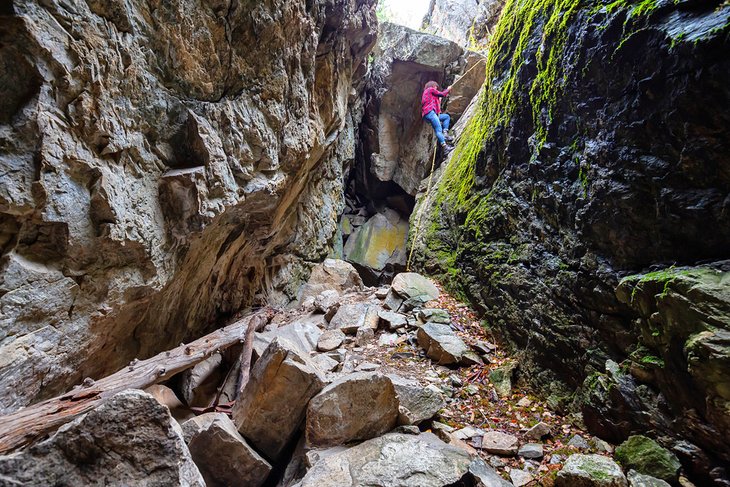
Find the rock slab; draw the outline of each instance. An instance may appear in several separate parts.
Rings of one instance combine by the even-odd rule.
[[[249,381],[233,410],[233,420],[241,434],[269,459],[277,459],[303,421],[308,401],[322,389],[324,382],[321,372],[310,362],[309,358],[299,353],[294,345],[281,338],[275,338],[252,369]]]
[[[427,323],[418,329],[417,334],[417,338],[419,345],[426,351],[427,356],[441,365],[452,365],[461,363],[464,359],[464,355],[470,351],[468,347],[454,332],[450,326],[441,324]]]
[[[590,455],[576,454],[569,457],[563,468],[558,474],[555,485],[558,487],[628,487],[628,482],[619,465],[610,458],[599,455]]]

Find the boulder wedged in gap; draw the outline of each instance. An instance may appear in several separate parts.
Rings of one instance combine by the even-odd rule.
[[[254,450],[239,433],[234,424],[224,413],[208,413],[190,420],[182,426],[191,456],[198,467],[205,481],[207,487],[226,487],[236,485],[243,485],[253,487],[258,487],[263,484],[271,471],[272,466]]]
[[[325,382],[321,373],[306,355],[301,354],[294,345],[281,338],[275,338],[252,368],[249,381],[233,409],[233,419],[239,431],[254,447],[271,461],[277,461],[285,447],[293,438],[304,418],[307,404],[322,388]]]
[[[92,411],[63,426],[51,437],[21,452],[0,457],[0,478],[4,485],[170,485],[204,487],[205,483],[188,450],[179,426],[165,407],[148,394],[137,390],[120,392]]]

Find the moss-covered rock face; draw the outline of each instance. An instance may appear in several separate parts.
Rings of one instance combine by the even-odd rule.
[[[669,482],[675,482],[678,476],[678,472],[681,466],[676,456],[649,438],[641,435],[630,436],[630,438],[616,449],[615,456],[619,463],[626,469],[633,469],[640,473],[654,477]]]
[[[492,327],[517,348],[528,351],[520,369],[548,393],[558,381],[579,392],[573,405],[584,403],[596,429],[618,442],[649,428],[675,438],[680,457],[697,472],[714,472],[708,482],[730,476],[721,466],[730,463],[730,447],[720,432],[726,430],[727,352],[725,296],[688,289],[678,292],[677,303],[689,301],[683,316],[662,315],[663,305],[654,303],[667,281],[652,295],[647,281],[634,295],[635,301],[617,298],[632,283],[619,284],[623,277],[652,269],[709,262],[708,269],[730,269],[730,214],[727,210],[730,178],[726,155],[730,150],[730,114],[717,101],[730,99],[730,61],[720,53],[730,50],[730,5],[722,2],[579,2],[571,0],[509,0],[494,34],[487,64],[487,85],[480,105],[443,170],[439,172],[434,193],[417,207],[423,239],[417,242],[416,263],[427,272],[438,274],[451,290],[472,300]],[[713,316],[712,329],[696,324],[699,316]],[[666,321],[669,332],[656,335],[657,319]],[[605,371],[609,358],[619,365],[617,370]],[[684,281],[675,278],[668,289]]]

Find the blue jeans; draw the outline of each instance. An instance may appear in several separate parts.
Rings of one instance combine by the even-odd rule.
[[[439,144],[443,145],[445,142],[445,138],[442,130],[448,130],[450,123],[450,116],[447,114],[443,114],[437,115],[434,110],[433,110],[424,116],[424,119],[430,122],[434,130],[439,143]]]

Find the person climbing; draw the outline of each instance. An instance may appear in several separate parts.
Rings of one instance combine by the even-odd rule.
[[[430,122],[434,130],[439,143],[444,150],[444,154],[448,154],[454,147],[450,144],[452,140],[448,133],[450,122],[450,116],[445,113],[441,114],[441,98],[448,97],[451,87],[442,92],[438,90],[438,83],[434,81],[428,81],[425,86],[422,95],[422,118],[426,121]]]

